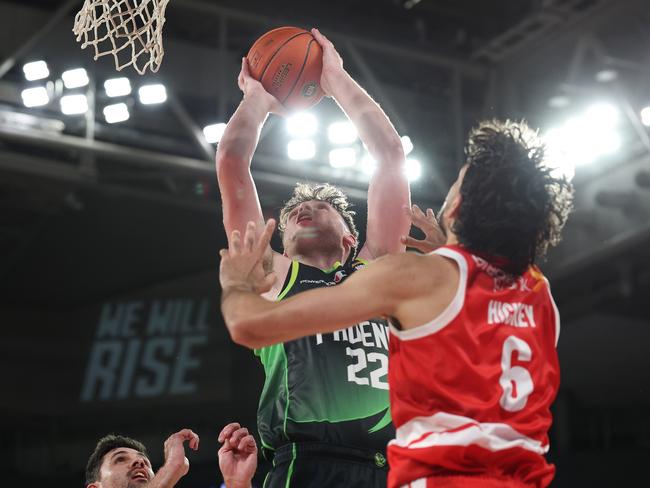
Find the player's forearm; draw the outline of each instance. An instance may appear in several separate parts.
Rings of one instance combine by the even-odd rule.
[[[326,320],[327,313],[320,314],[316,313],[312,316],[304,306],[293,301],[273,302],[264,299],[252,291],[236,288],[223,291],[221,308],[223,317],[233,341],[248,348],[255,349],[315,334],[320,332],[324,333],[333,331],[338,329],[333,322]]]
[[[280,338],[273,342],[273,334],[264,327],[271,319],[271,313],[274,303],[264,299],[250,289],[233,287],[222,289],[221,308],[223,318],[232,340],[236,343],[252,349],[266,346],[276,342],[280,342]]]
[[[331,94],[353,123],[356,128],[360,138],[367,147],[369,152],[379,164],[398,165],[403,164],[404,154],[399,136],[388,117],[377,103],[369,96],[367,92],[350,77],[348,73],[343,70],[332,84]]]
[[[385,307],[377,297],[364,297],[364,301],[356,300],[348,300],[346,305],[341,305],[345,295],[350,295],[351,288],[340,285],[332,288],[316,289],[304,292],[280,302],[271,302],[244,288],[224,290],[222,297],[222,314],[233,341],[248,348],[255,349],[320,333],[330,333],[377,315],[382,315]]]
[[[219,143],[217,153],[217,163],[218,175],[223,169],[228,169],[228,165],[232,162],[250,164],[254,152],[257,146],[262,127],[269,113],[270,108],[261,99],[249,98],[242,101],[228,123]]]

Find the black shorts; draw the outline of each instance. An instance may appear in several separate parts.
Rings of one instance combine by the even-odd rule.
[[[308,487],[385,488],[387,480],[388,466],[384,452],[373,452],[359,449],[314,442],[288,444],[278,448],[273,459],[273,466],[265,479],[263,488],[287,488],[291,487],[300,488]]]

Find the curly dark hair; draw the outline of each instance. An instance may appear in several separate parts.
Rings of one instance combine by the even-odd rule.
[[[94,482],[99,481],[99,472],[105,455],[113,449],[124,447],[133,449],[141,453],[148,458],[146,447],[140,442],[131,438],[119,435],[109,434],[98,441],[96,446],[87,463],[85,474],[86,478],[85,487]]]
[[[504,270],[514,275],[520,275],[546,253],[549,246],[554,246],[560,242],[562,229],[572,208],[573,196],[573,185],[563,176],[554,175],[553,169],[545,163],[545,147],[535,132],[524,122],[490,120],[481,122],[470,133],[465,149],[467,168],[460,189],[461,201],[452,227],[461,245],[471,250],[499,258],[505,258]]]

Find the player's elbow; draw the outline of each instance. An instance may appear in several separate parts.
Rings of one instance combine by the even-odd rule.
[[[403,170],[405,163],[405,153],[400,138],[396,136],[385,142],[377,158],[377,162],[380,167]]]
[[[216,155],[216,163],[217,175],[221,176],[225,173],[232,173],[236,171],[240,171],[243,165],[245,167],[244,163],[241,157],[235,153],[226,149],[222,150],[219,150]]]
[[[246,347],[250,349],[254,349],[262,347],[265,345],[257,333],[256,334],[255,324],[249,320],[241,319],[230,321],[226,324],[232,341],[237,344]]]

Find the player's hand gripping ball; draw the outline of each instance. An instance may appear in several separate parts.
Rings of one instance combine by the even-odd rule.
[[[322,48],[309,31],[294,27],[280,27],[264,34],[255,42],[248,53],[247,58],[250,75],[255,79],[261,82],[266,91],[273,95],[289,110],[297,110],[309,108],[319,102],[325,94],[320,86],[323,58]]]

